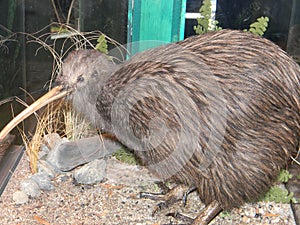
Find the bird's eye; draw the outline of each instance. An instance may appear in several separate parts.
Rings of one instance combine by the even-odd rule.
[[[84,78],[81,74],[77,79],[78,82],[83,82],[84,80]]]

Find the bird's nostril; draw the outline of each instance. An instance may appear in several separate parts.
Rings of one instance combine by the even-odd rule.
[[[63,86],[63,90],[67,90],[71,88],[70,87],[69,84],[65,81],[64,81],[57,79],[53,82],[52,87],[61,86]]]

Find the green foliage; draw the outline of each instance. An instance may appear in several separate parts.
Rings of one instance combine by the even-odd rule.
[[[266,194],[263,198],[262,200],[265,201],[269,202],[282,203],[295,203],[297,202],[296,198],[293,197],[293,193],[289,193],[288,190],[282,188],[278,186],[273,186]]]
[[[257,19],[257,21],[251,24],[249,30],[245,29],[244,31],[248,31],[254,34],[261,36],[264,34],[267,29],[268,25],[269,19],[268,17],[261,17]]]
[[[218,22],[217,20],[211,20],[211,16],[212,12],[211,7],[211,0],[204,0],[202,5],[199,10],[201,17],[197,18],[198,25],[196,26],[194,26],[195,33],[198,34],[202,34],[207,32],[221,29],[221,28],[217,26]]]
[[[209,20],[211,17],[211,1],[209,0],[204,0],[202,6],[201,6],[199,11],[201,15],[201,17],[197,18],[198,25],[196,26],[194,26],[194,31],[195,29],[196,34],[202,34],[208,32],[209,24]]]
[[[282,188],[278,186],[273,186],[265,195],[262,200],[265,201],[273,201],[277,203],[288,203],[292,202],[294,203],[298,201],[293,197],[293,192],[289,193],[288,190]],[[289,179],[290,179],[294,176],[288,172],[290,171],[285,170],[281,170],[277,178],[277,181],[283,183],[287,183]]]
[[[285,170],[281,170],[281,171],[278,176],[277,179],[278,182],[287,183],[289,179],[291,179],[293,175],[288,172],[290,171]]]
[[[195,33],[198,34],[203,34],[207,32],[212,31],[220,30],[223,28],[218,26],[218,21],[214,19],[211,19],[211,12],[212,14],[211,5],[211,0],[204,0],[202,5],[199,10],[201,17],[197,19],[198,25],[194,27]],[[269,19],[268,17],[263,17],[263,16],[259,18],[258,17],[257,21],[251,24],[249,30],[245,29],[244,30],[244,31],[248,31],[254,34],[261,36],[264,34],[267,29],[268,25]]]
[[[297,179],[300,179],[300,174],[298,174],[297,177]]]
[[[97,41],[98,42],[95,48],[101,52],[105,54],[108,54],[108,47],[106,37],[103,33],[102,36],[101,34]]]
[[[129,150],[125,148],[122,148],[116,151],[116,152],[112,154],[117,159],[125,163],[132,165],[137,165],[138,163],[137,159],[135,158],[134,153]]]
[[[232,216],[231,213],[227,211],[223,211],[220,213],[220,217],[223,218],[230,218],[231,220]]]

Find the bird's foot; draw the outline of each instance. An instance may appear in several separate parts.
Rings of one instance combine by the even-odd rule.
[[[167,216],[170,216],[185,223],[185,224],[189,225],[193,223],[194,219],[189,217],[177,212],[173,213],[169,213],[165,215]]]
[[[220,205],[217,201],[213,201],[212,203],[205,207],[195,219],[189,217],[181,214],[179,213],[168,213],[167,216],[171,216],[178,220],[182,221],[187,224],[192,225],[208,225],[211,221],[222,209]]]
[[[157,212],[169,207],[175,203],[181,200],[183,201],[183,205],[185,206],[187,199],[187,195],[197,189],[194,187],[190,188],[184,185],[179,185],[171,189],[169,189],[166,185],[162,183],[158,183],[159,187],[162,189],[162,193],[158,194],[154,193],[143,192],[139,194],[141,198],[146,198],[154,200],[158,200],[162,201],[155,207],[151,215],[155,215]]]

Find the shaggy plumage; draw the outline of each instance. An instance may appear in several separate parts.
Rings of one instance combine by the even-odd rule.
[[[277,46],[266,39],[242,31],[222,30],[188,38],[183,41],[152,49],[135,56],[120,66],[116,66],[105,56],[94,50],[74,51],[65,61],[62,74],[57,80],[74,90],[70,97],[75,107],[92,121],[94,125],[115,135],[125,145],[133,149],[144,165],[163,179],[173,178],[176,182],[191,186],[196,186],[201,200],[207,205],[217,201],[221,209],[230,209],[257,198],[268,189],[282,168],[286,168],[291,156],[295,156],[299,147],[300,127],[300,71],[298,65]]]

